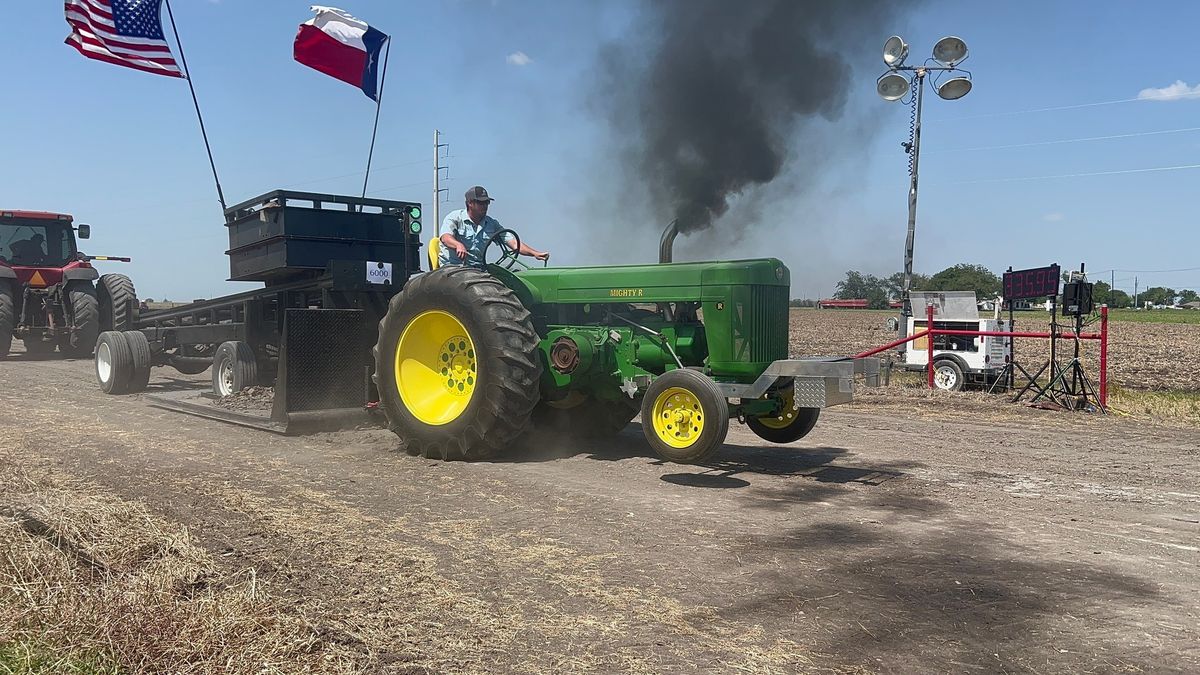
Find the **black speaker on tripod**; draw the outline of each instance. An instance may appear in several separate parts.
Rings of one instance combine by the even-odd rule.
[[[1093,297],[1093,283],[1079,281],[1067,282],[1063,287],[1063,315],[1068,316],[1081,316],[1091,314],[1094,308]]]

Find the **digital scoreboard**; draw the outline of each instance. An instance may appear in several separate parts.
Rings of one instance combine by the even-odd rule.
[[[1003,297],[1008,300],[1042,298],[1047,297],[1057,296],[1059,292],[1061,273],[1060,266],[1056,264],[1045,267],[1005,272],[1003,276]]]

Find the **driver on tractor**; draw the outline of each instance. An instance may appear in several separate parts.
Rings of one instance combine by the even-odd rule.
[[[485,267],[484,255],[488,244],[503,229],[497,220],[486,215],[492,199],[482,186],[474,186],[465,193],[466,208],[453,211],[446,216],[441,226],[440,234],[439,266],[464,264],[479,267]],[[505,235],[505,242],[515,253],[532,257],[542,261],[548,260],[550,254],[533,248],[517,240],[510,233]]]
[[[13,263],[20,265],[38,265],[43,263],[46,255],[43,245],[44,237],[41,233],[35,233],[29,239],[12,242],[10,246],[12,253]]]

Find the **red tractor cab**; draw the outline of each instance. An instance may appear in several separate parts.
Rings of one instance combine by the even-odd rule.
[[[33,211],[0,210],[0,358],[8,354],[13,338],[20,339],[29,354],[46,354],[58,349],[67,357],[82,358],[90,356],[101,330],[125,330],[133,328],[139,306],[132,281],[126,275],[114,274],[101,275],[89,262],[99,258],[83,255],[76,246],[76,231],[81,239],[90,237],[90,227],[84,223],[74,227],[72,215]]]

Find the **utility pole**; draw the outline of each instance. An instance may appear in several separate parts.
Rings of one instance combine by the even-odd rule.
[[[441,193],[449,190],[440,186],[441,170],[449,168],[440,164],[442,158],[440,149],[449,145],[440,142],[440,131],[435,129],[434,140],[434,170],[433,193],[433,212],[434,216],[433,223],[435,230],[435,237],[440,231],[441,220],[440,217],[440,211]]]
[[[1135,275],[1135,281],[1134,304],[1134,309],[1137,309],[1139,307],[1138,302],[1138,279]]]

